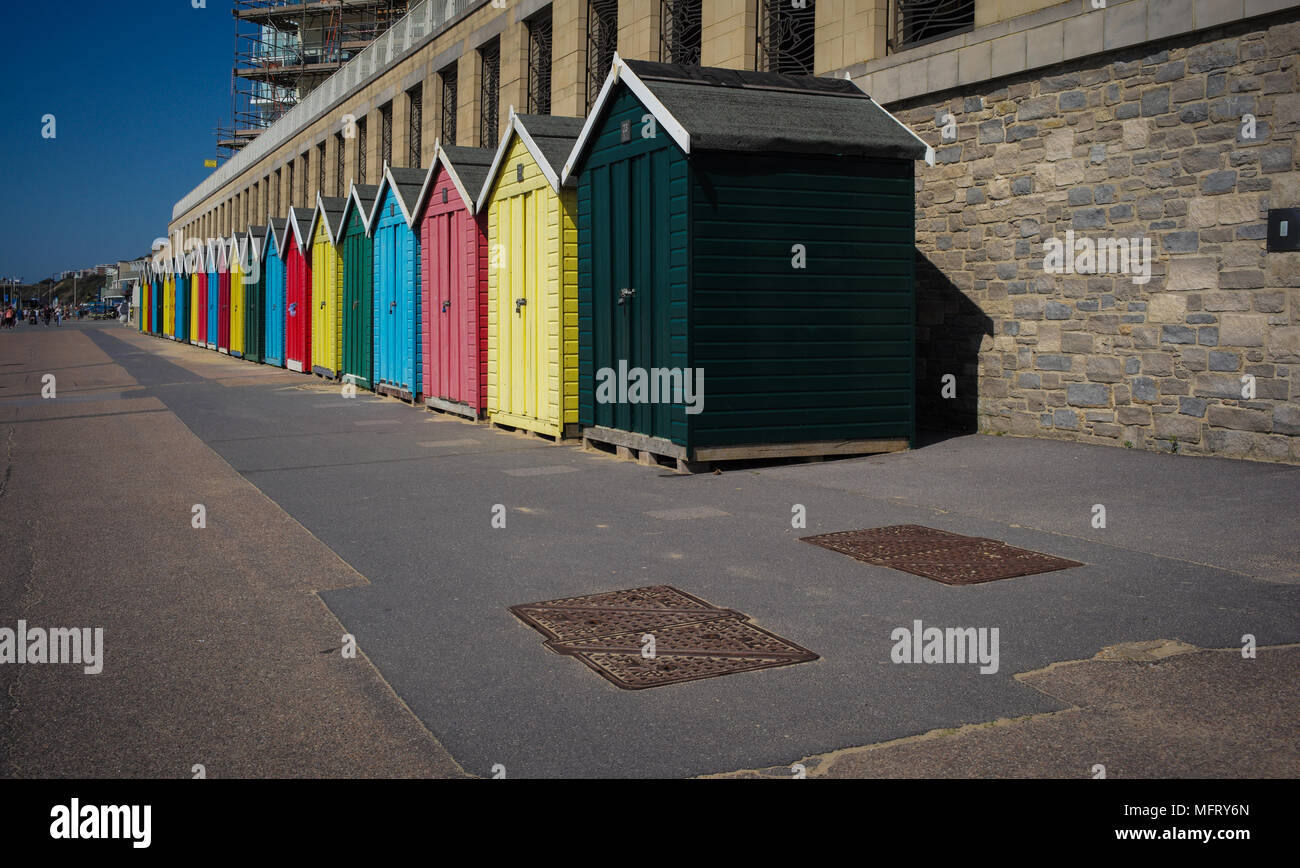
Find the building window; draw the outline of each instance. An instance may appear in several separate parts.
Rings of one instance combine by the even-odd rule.
[[[893,32],[889,47],[894,50],[973,30],[975,13],[975,0],[909,0],[895,4],[892,25]]]
[[[318,169],[317,176],[317,189],[321,196],[327,195],[326,178],[326,144],[322,141],[318,146],[316,160]]]
[[[454,64],[445,68],[439,73],[442,89],[442,102],[440,136],[443,144],[453,145],[457,144],[457,128],[456,124],[458,103],[457,68]]]
[[[346,152],[345,139],[342,133],[335,133],[336,157],[336,176],[335,195],[339,197],[346,195],[347,189],[345,186],[346,174]]]
[[[702,25],[702,0],[661,0],[660,11],[660,61],[688,65],[701,65]]]
[[[815,0],[808,0],[803,7],[796,7],[785,0],[758,0],[758,17],[756,63],[759,70],[792,75],[813,75],[815,56]]]
[[[392,165],[393,110],[391,101],[380,108],[381,124],[381,160],[383,164]]]
[[[587,0],[587,52],[586,107],[590,110],[611,67],[617,46],[618,18],[618,0]]]
[[[280,213],[279,205],[281,185],[281,170],[277,169],[274,176],[274,185],[272,188],[272,199],[271,210],[268,215],[268,218],[273,217],[278,217]]]
[[[479,145],[483,147],[493,147],[497,146],[499,113],[500,44],[499,38],[495,38],[478,49],[481,66],[480,113]]]
[[[305,206],[310,199],[311,159],[311,151],[309,150],[304,152],[301,156],[303,167],[301,178],[301,191],[296,203],[300,206]]]
[[[408,109],[408,166],[417,168],[421,166],[422,160],[422,85],[417,85],[407,91]]]
[[[527,21],[528,39],[528,87],[527,112],[534,114],[550,115],[551,110],[552,34],[552,12],[550,6]]]
[[[357,154],[356,160],[357,164],[356,180],[357,184],[367,184],[367,126],[365,118],[356,120]]]

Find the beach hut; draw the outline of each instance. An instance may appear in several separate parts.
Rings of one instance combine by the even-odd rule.
[[[160,335],[173,339],[175,335],[176,300],[174,286],[165,286],[159,296],[162,302],[161,320],[157,330]]]
[[[923,142],[848,80],[616,59],[567,162],[563,180],[578,190],[580,420],[587,438],[688,461],[890,451],[909,447],[914,434],[913,167],[927,152]]]
[[[185,255],[183,270],[188,290],[187,311],[189,315],[189,329],[188,336],[190,344],[199,345],[205,344],[206,322],[206,287],[205,252],[201,247],[197,246]]]
[[[244,319],[245,315],[243,282],[244,270],[242,260],[245,241],[245,236],[235,232],[226,240],[227,260],[229,283],[228,349],[231,356],[242,359],[244,342]]]
[[[185,269],[183,256],[177,255],[172,261],[172,265],[169,269],[166,276],[175,300],[174,338],[178,341],[188,341],[190,337],[190,285]]]
[[[244,236],[244,244],[241,264],[244,275],[243,286],[245,307],[243,349],[243,357],[250,362],[262,363],[264,354],[266,311],[264,300],[265,290],[265,269],[262,251],[268,231],[267,226],[250,226]]]
[[[496,153],[491,149],[444,146],[436,144],[435,157],[418,199],[413,221],[420,239],[422,303],[421,335],[424,394],[427,405],[473,418],[480,417],[486,406],[487,361],[487,239],[484,223],[475,217],[476,202]]]
[[[285,326],[285,263],[280,254],[280,239],[287,225],[286,218],[272,218],[266,230],[261,252],[264,265],[263,277],[263,308],[265,313],[264,326],[263,363],[284,368]]]
[[[312,291],[311,256],[306,240],[313,213],[311,209],[291,208],[281,240],[280,253],[285,265],[285,365],[288,369],[301,372],[311,371],[311,358]]]
[[[357,185],[353,182],[341,217],[342,229],[343,279],[342,339],[342,374],[344,379],[362,388],[373,389],[373,341],[374,307],[373,284],[373,240],[369,233],[369,218],[378,189],[378,185]]]
[[[421,400],[421,360],[420,333],[421,305],[418,242],[411,220],[417,199],[427,173],[421,169],[390,167],[386,163],[369,221],[369,228],[374,246],[374,390],[410,401]]]
[[[215,342],[217,351],[229,355],[230,337],[230,281],[227,239],[217,238],[213,243],[215,255],[217,292]]]
[[[578,418],[576,194],[572,189],[561,189],[560,172],[582,128],[582,119],[512,113],[475,209],[487,226],[488,257],[488,359],[487,416],[492,422],[558,437],[576,435]]]
[[[165,308],[166,290],[164,286],[161,291],[152,295],[150,301],[150,333],[161,336],[165,335]]]
[[[323,197],[318,194],[305,245],[311,256],[312,301],[311,312],[311,371],[319,375],[331,379],[338,378],[341,369],[342,339],[341,321],[342,301],[343,263],[341,240],[341,219],[347,200],[343,198]]]
[[[141,313],[139,326],[141,333],[152,333],[152,299],[158,292],[158,282],[156,276],[152,281],[147,283],[142,287],[141,302]]]
[[[204,337],[207,349],[217,349],[217,345],[219,325],[219,282],[217,253],[220,246],[214,239],[208,239],[206,247],[206,274],[204,275],[206,283],[206,319]]]

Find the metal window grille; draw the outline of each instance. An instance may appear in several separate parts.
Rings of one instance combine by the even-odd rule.
[[[365,184],[367,180],[367,127],[365,119],[358,119],[356,123],[357,151],[357,167],[356,178],[358,184]]]
[[[702,0],[660,0],[660,61],[692,65],[701,65],[702,26]]]
[[[794,75],[814,75],[815,51],[815,0],[808,0],[801,6],[796,6],[789,0],[758,0],[758,15],[756,65],[759,70]]]
[[[326,144],[323,142],[318,146],[316,160],[318,169],[317,176],[317,189],[322,196],[326,195]]]
[[[446,68],[439,74],[442,84],[441,141],[446,144],[453,145],[457,144],[457,128],[456,124],[458,103],[458,80],[457,69],[454,65]]]
[[[380,108],[381,122],[381,158],[382,162],[392,166],[393,120],[393,104],[389,102]]]
[[[336,174],[335,195],[342,198],[346,193],[345,183],[346,173],[346,154],[345,139],[342,133],[335,133],[336,157]]]
[[[279,196],[281,184],[281,170],[276,170],[275,175],[275,182],[272,191],[272,199],[271,212],[267,217],[275,216],[279,216]]]
[[[590,110],[610,69],[617,46],[618,16],[618,0],[587,0],[587,47],[586,108]]]
[[[302,153],[301,157],[303,168],[301,175],[301,188],[295,204],[305,207],[310,195],[311,161],[311,150]]]
[[[527,23],[529,40],[528,63],[528,113],[549,115],[551,110],[552,34],[552,10],[548,7],[545,11],[529,19]]]
[[[422,162],[422,85],[418,85],[407,91],[408,107],[408,167],[420,167]]]
[[[894,50],[973,30],[975,13],[975,0],[894,0],[891,37],[888,46]]]
[[[286,200],[284,210],[287,216],[288,209],[294,207],[295,203],[295,166],[294,161],[290,160],[286,165],[287,172],[286,179],[287,183],[285,188],[286,194]]]
[[[481,64],[480,114],[479,144],[483,147],[495,147],[497,143],[499,114],[500,43],[497,37],[479,49]]]

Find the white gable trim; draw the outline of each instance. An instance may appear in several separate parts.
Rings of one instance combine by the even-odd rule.
[[[558,193],[560,189],[560,180],[555,170],[546,159],[531,136],[524,127],[519,117],[512,108],[508,125],[500,143],[481,192],[474,207],[474,213],[480,212],[486,204],[490,192],[502,167],[512,136],[517,134],[554,190]]]
[[[869,95],[866,97],[882,112],[897,124],[925,147],[924,163],[929,166],[935,166],[935,149],[926,142],[909,127],[901,122],[900,120],[877,102]]]
[[[617,82],[622,81],[655,118],[658,126],[670,135],[679,148],[686,154],[690,154],[690,135],[654,95],[649,88],[626,64],[616,51],[612,66],[580,134],[563,168],[562,184],[571,185],[574,179],[574,169],[603,119],[605,104],[610,98]]]

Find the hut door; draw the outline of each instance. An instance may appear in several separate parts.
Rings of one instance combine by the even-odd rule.
[[[433,308],[430,313],[432,345],[430,349],[431,364],[429,394],[455,401],[466,401],[469,397],[461,388],[463,373],[460,333],[457,323],[464,323],[467,315],[464,294],[461,290],[465,281],[462,242],[464,230],[462,211],[439,214],[431,219],[430,250],[432,284],[429,297]]]
[[[614,278],[610,302],[614,317],[612,356],[616,364],[625,358],[629,372],[640,368],[649,383],[655,369],[671,367],[668,343],[670,315],[668,230],[671,222],[671,202],[666,149],[638,155],[611,166],[613,234],[610,254]],[[615,428],[669,439],[672,395],[656,395],[615,405]]]

